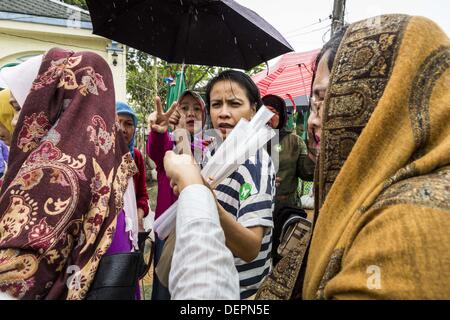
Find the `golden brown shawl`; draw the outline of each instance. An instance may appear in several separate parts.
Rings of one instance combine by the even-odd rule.
[[[338,50],[325,103],[322,137],[322,148],[319,162],[318,199],[320,210],[313,234],[303,286],[303,299],[343,298],[422,299],[450,299],[450,120],[450,42],[444,32],[431,21],[424,18],[399,15],[387,15],[356,23],[350,26]],[[278,290],[267,289],[264,298],[291,298],[298,294],[294,289],[297,275],[273,282]],[[283,263],[298,270],[298,257],[292,256]],[[273,273],[283,278],[278,266]]]
[[[99,56],[90,52],[76,53],[59,49],[52,49],[44,56],[39,73],[23,106],[13,138],[8,169],[0,198],[0,290],[17,298],[32,299],[83,299],[92,283],[99,261],[110,245],[115,231],[117,213],[123,206],[123,193],[136,168],[116,121],[113,79],[109,65]]]

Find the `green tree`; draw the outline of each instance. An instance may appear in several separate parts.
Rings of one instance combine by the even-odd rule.
[[[164,100],[167,94],[167,87],[164,82],[163,68],[160,61],[158,61],[146,53],[129,48],[127,55],[127,89],[128,99],[138,115],[139,120],[145,123],[147,117],[153,110],[154,99],[157,94],[159,96]]]
[[[249,76],[253,76],[262,71],[266,69],[267,67],[265,63],[258,65],[246,72]]]
[[[127,89],[128,99],[130,103],[135,109],[138,114],[140,120],[144,120],[154,109],[154,99],[156,95],[160,96],[163,101],[165,101],[169,86],[165,79],[168,78],[175,78],[176,72],[182,70],[182,64],[170,64],[162,60],[153,57],[143,52],[129,48],[127,55]],[[186,88],[203,93],[208,80],[226,68],[191,65],[185,65],[184,71],[185,77]]]
[[[85,0],[64,0],[62,1],[68,4],[77,6],[83,9],[88,10],[88,8]]]

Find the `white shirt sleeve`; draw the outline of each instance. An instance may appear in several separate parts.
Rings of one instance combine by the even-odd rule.
[[[136,195],[134,187],[134,182],[132,177],[129,177],[127,188],[124,194],[124,207],[123,209],[125,213],[125,219],[126,229],[125,231],[129,233],[130,239],[132,243],[135,250],[139,250],[138,243],[138,217],[136,199]]]
[[[177,300],[239,300],[240,296],[239,289],[239,278],[232,254],[225,244],[225,237],[219,219],[215,200],[210,190],[202,185],[192,185],[187,187],[182,191],[178,200],[178,208],[176,226],[176,242],[169,277],[169,289],[172,299]]]

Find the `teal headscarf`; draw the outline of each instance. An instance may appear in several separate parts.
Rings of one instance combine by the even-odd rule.
[[[126,115],[131,116],[135,129],[133,136],[128,146],[128,147],[133,158],[134,160],[135,155],[134,151],[135,139],[135,134],[138,120],[136,115],[134,111],[130,106],[123,102],[117,102],[116,105],[116,113],[119,115]]]

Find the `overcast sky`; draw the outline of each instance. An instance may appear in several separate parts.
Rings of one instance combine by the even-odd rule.
[[[256,12],[270,23],[282,33],[296,51],[300,52],[320,48],[324,40],[328,40],[331,21],[328,18],[332,11],[334,0],[235,0]],[[347,0],[346,13],[346,22],[354,22],[377,15],[388,13],[400,13],[425,16],[433,20],[441,26],[449,36],[450,34],[450,1],[446,0]],[[321,24],[318,20],[322,20]]]

